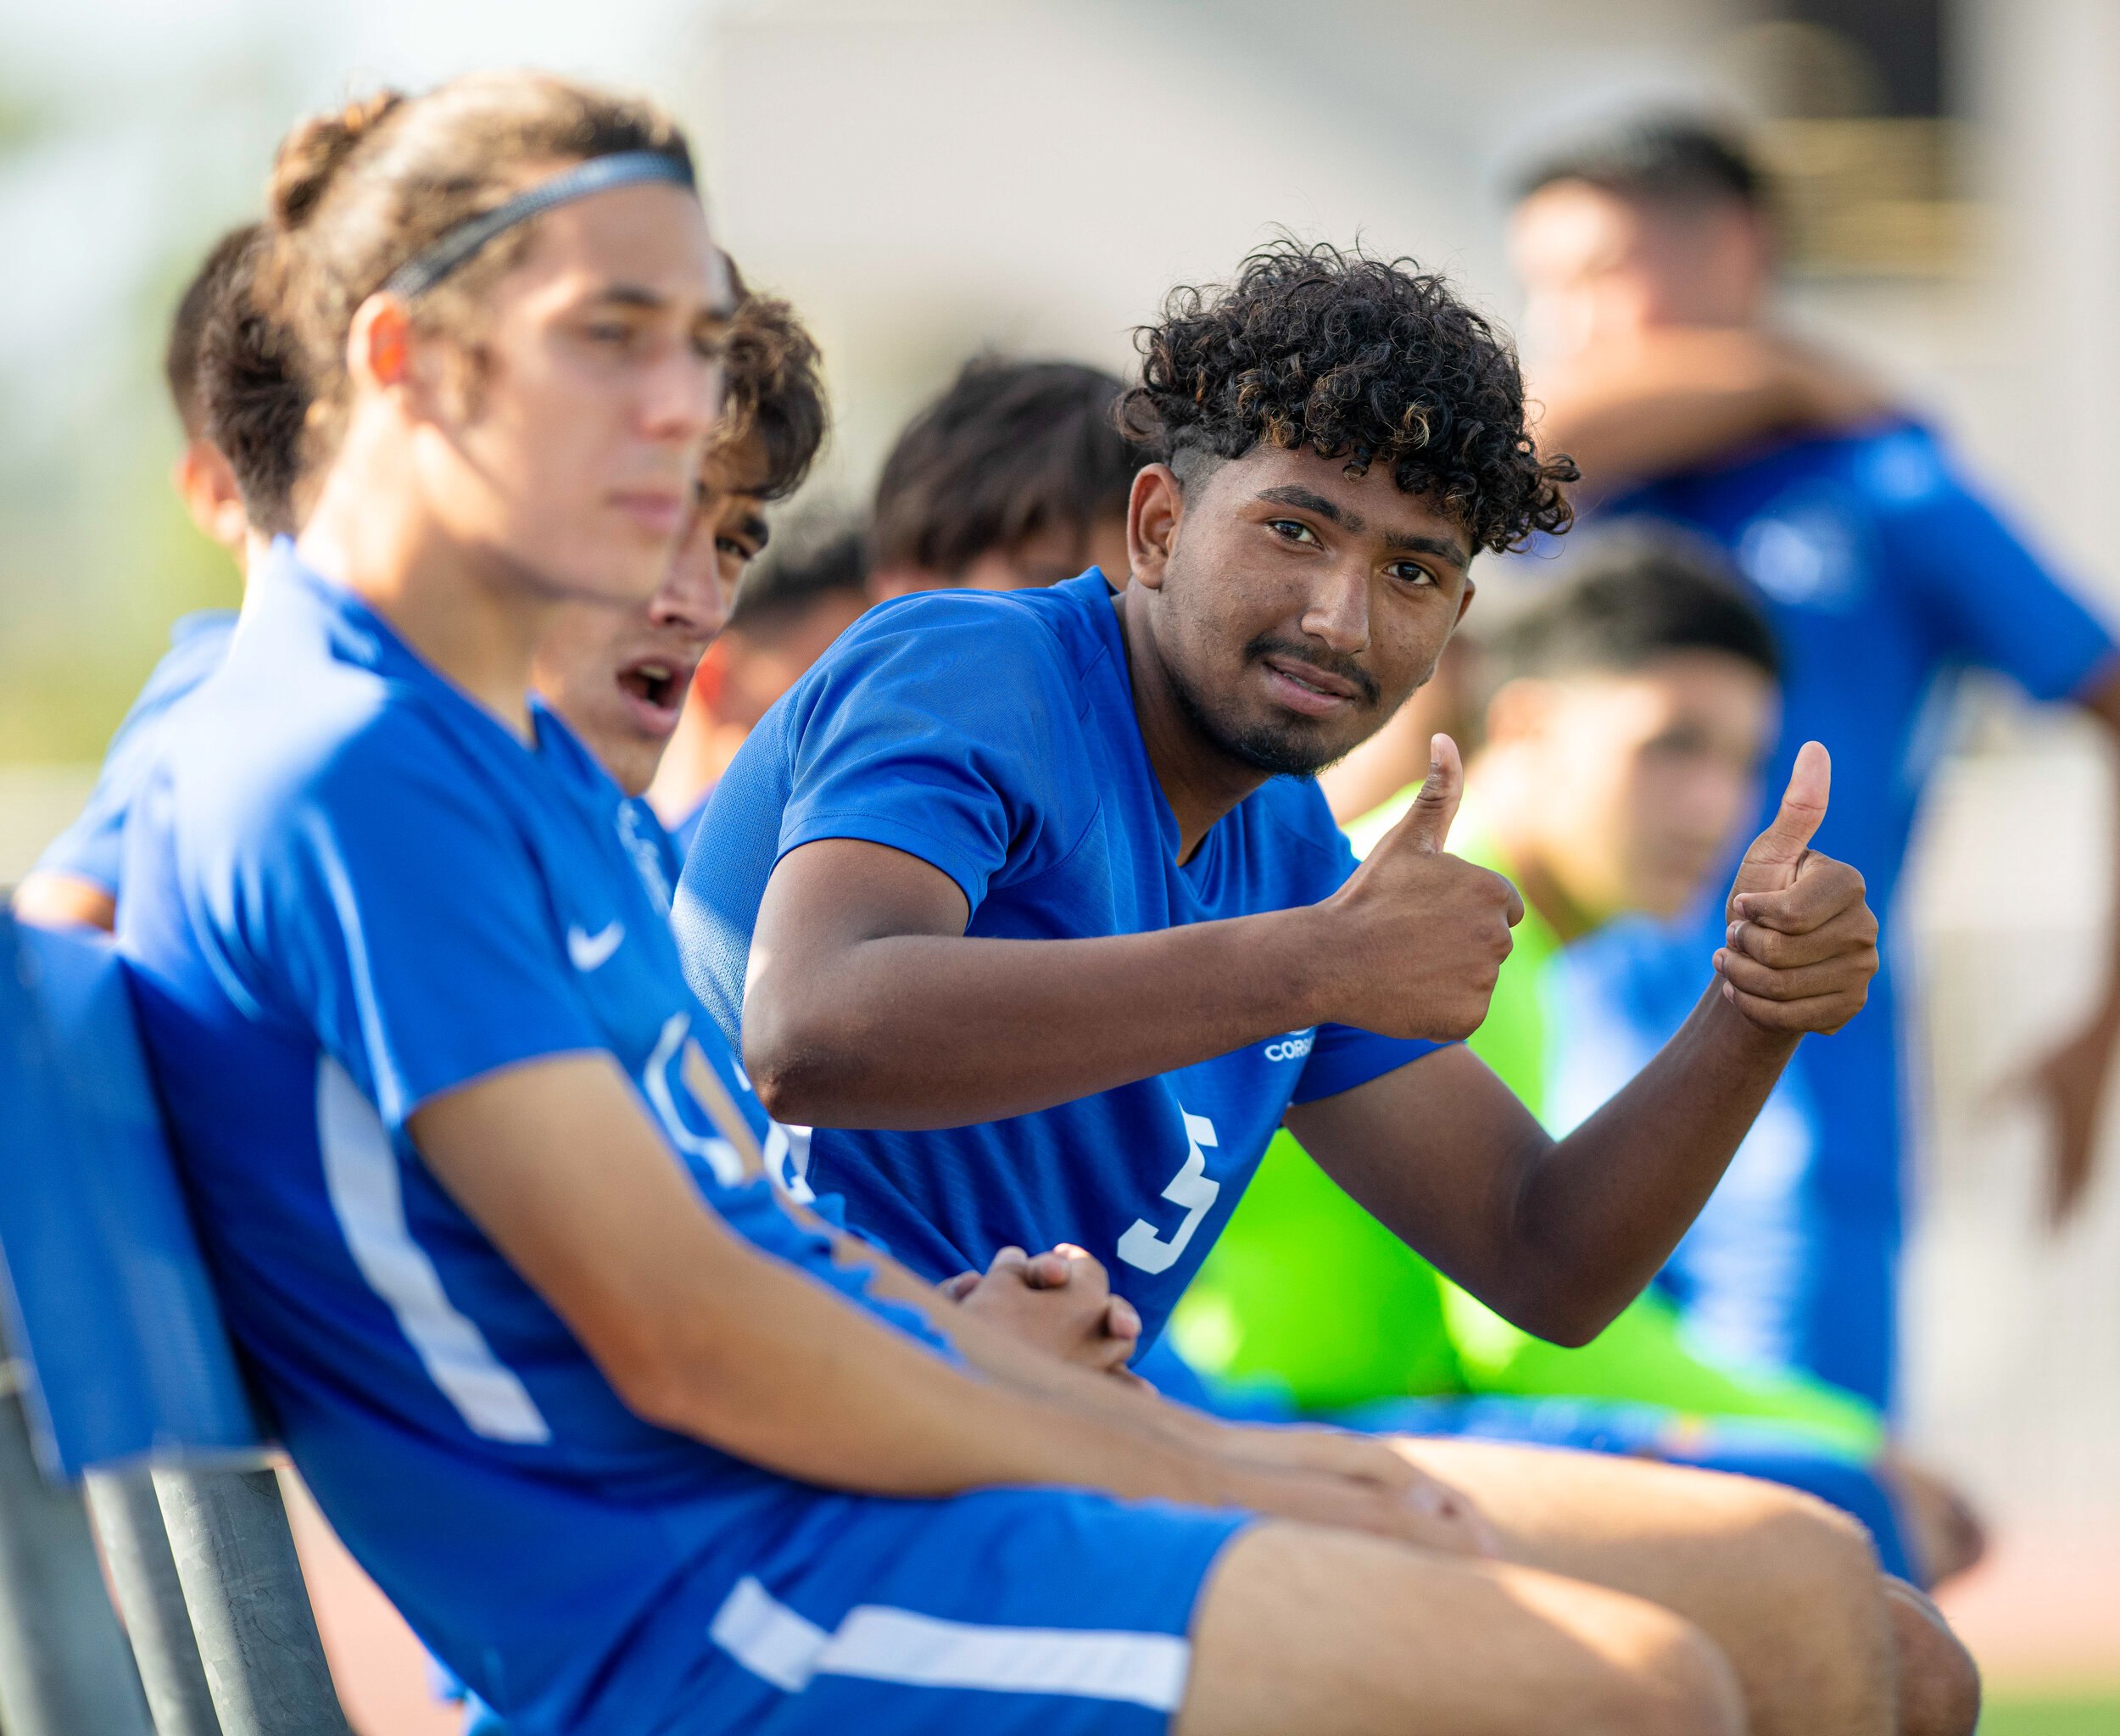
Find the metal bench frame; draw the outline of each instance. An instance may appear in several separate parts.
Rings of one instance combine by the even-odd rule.
[[[98,938],[29,929],[0,908],[0,1321],[13,1355],[0,1382],[0,1729],[20,1736],[348,1736],[291,1537],[268,1441],[243,1385],[183,1203],[139,1043],[123,968]],[[91,1527],[101,1540],[124,1626],[106,1593]]]

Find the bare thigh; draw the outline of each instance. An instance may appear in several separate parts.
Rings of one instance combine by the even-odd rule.
[[[1873,1551],[1858,1525],[1806,1494],[1750,1479],[1612,1456],[1459,1440],[1411,1439],[1397,1443],[1408,1458],[1464,1491],[1501,1531],[1506,1559],[1644,1598],[1683,1616],[1713,1639],[1738,1672],[1755,1736],[1882,1736],[1897,1728],[1893,1639]]]
[[[1365,1536],[1270,1521],[1239,1535],[1219,1560],[1193,1620],[1193,1663],[1176,1736],[1740,1736],[1745,1728],[1738,1689],[1727,1662],[1697,1628],[1649,1602],[1528,1568],[1435,1555]]]

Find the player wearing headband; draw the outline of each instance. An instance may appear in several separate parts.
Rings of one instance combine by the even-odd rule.
[[[688,862],[676,913],[689,974],[776,1115],[815,1126],[807,1179],[928,1276],[982,1267],[997,1247],[1077,1242],[1106,1264],[1152,1341],[1284,1119],[1319,1163],[1392,1230],[1505,1316],[1547,1338],[1583,1342],[1639,1292],[1704,1199],[1804,1032],[1835,1030],[1857,1012],[1876,961],[1859,876],[1806,847],[1827,799],[1826,754],[1810,750],[1732,891],[1734,931],[1685,1030],[1606,1108],[1558,1142],[1457,1039],[1480,1024],[1520,904],[1504,879],[1445,853],[1459,773],[1447,739],[1409,817],[1358,868],[1308,776],[1365,738],[1425,679],[1470,598],[1472,556],[1565,525],[1567,465],[1533,449],[1515,357],[1440,280],[1389,262],[1288,243],[1256,254],[1225,290],[1178,292],[1143,338],[1144,382],[1126,400],[1131,430],[1169,455],[1133,483],[1127,586],[1115,599],[1098,571],[1042,591],[928,593],[873,609],[773,710],[722,779]],[[1655,1467],[1450,1443],[1407,1449],[1466,1484],[1522,1559],[1567,1563],[1701,1613],[1738,1670],[1757,1731],[1889,1728],[1878,1580],[1751,1560],[1734,1534],[1770,1513],[1829,1530],[1796,1496]],[[1668,1571],[1707,1528],[1724,1538],[1713,1592]],[[1955,1649],[1923,1622],[1908,1668]],[[1970,1723],[1962,1700],[1937,1728]]]
[[[341,1535],[435,1651],[522,1732],[1140,1731],[1365,1731],[1424,1718],[1433,1730],[1738,1731],[1742,1721],[1725,1661],[1698,1630],[1647,1602],[1484,1559],[1463,1504],[1371,1442],[1229,1430],[1000,1337],[990,1323],[784,1205],[760,1175],[765,1116],[681,977],[672,942],[618,835],[619,791],[527,686],[554,611],[577,600],[638,608],[661,582],[720,394],[714,358],[729,304],[676,131],[654,110],[549,79],[513,75],[463,79],[420,98],[385,98],[297,129],[275,170],[269,310],[293,332],[312,395],[303,471],[318,491],[298,546],[282,543],[224,672],[181,711],[129,836],[120,938],[220,1297],[294,1459]]]

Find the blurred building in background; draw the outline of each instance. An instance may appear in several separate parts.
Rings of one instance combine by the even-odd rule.
[[[2120,617],[2120,550],[2107,524],[2108,434],[2120,386],[2120,8],[2107,0],[609,0],[592,9],[549,0],[387,0],[292,8],[259,0],[0,0],[0,226],[11,268],[0,275],[0,880],[12,879],[67,812],[101,744],[181,609],[232,599],[233,578],[185,525],[160,474],[176,447],[154,361],[172,290],[214,234],[253,211],[271,144],[295,112],[387,79],[420,83],[483,62],[536,62],[651,87],[691,120],[705,148],[716,219],[751,281],[789,296],[824,342],[840,433],[814,488],[858,500],[901,421],[972,353],[988,347],[1129,366],[1130,331],[1173,283],[1215,278],[1273,229],[1412,254],[1452,272],[1505,324],[1516,307],[1500,243],[1509,170],[1554,131],[1632,103],[1704,103],[1746,118],[1778,178],[1791,254],[1787,319],[1855,355],[1950,431],[1991,490],[2097,604]],[[1912,1266],[1911,1434],[1989,1504],[2005,1546],[1965,1605],[1994,1661],[2039,1671],[2120,1671],[2120,1181],[2109,1172],[2081,1222],[2051,1241],[2036,1207],[2039,1136],[2008,1083],[2089,1002],[2101,950],[2111,777],[2084,737],[1989,691],[1929,812],[1905,945],[1918,955],[1929,1051],[1922,1233]]]

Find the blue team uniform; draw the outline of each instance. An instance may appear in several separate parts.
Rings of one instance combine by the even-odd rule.
[[[1931,432],[1905,423],[1869,435],[1801,440],[1724,468],[1672,477],[1614,503],[1606,517],[1651,516],[1686,525],[1727,550],[1768,611],[1785,656],[1782,740],[1763,784],[1771,816],[1802,742],[1819,739],[1833,754],[1832,801],[1816,846],[1860,869],[1885,932],[1885,959],[1863,1015],[1838,1035],[1801,1045],[1778,1099],[1664,1275],[1700,1331],[1732,1352],[1810,1369],[1882,1404],[1889,1401],[1895,1358],[1896,1275],[1903,1231],[1901,1073],[1891,947],[1897,887],[1917,801],[1946,740],[1955,682],[1967,667],[2000,670],[2044,701],[2079,695],[2109,663],[2114,646],[2106,631],[1959,479]],[[1721,888],[1676,932],[1639,919],[1615,924],[1582,944],[1573,963],[1593,1002],[1623,1008],[1650,1046],[1678,1026],[1702,991],[1723,924]],[[1610,1093],[1640,1059],[1645,1047],[1595,1034],[1588,1041],[1612,1048],[1614,1064],[1584,1094]]]
[[[1317,902],[1342,885],[1355,861],[1314,782],[1272,779],[1213,826],[1190,862],[1179,865],[1177,824],[1152,769],[1133,706],[1124,647],[1105,579],[1096,569],[1054,588],[1006,593],[933,591],[868,612],[766,714],[717,787],[681,881],[675,921],[688,978],[732,1045],[739,1040],[744,977],[760,898],[773,867],[786,852],[819,839],[861,839],[910,853],[951,876],[968,901],[971,937],[1062,939],[1134,934]],[[989,1124],[918,1133],[816,1129],[809,1145],[807,1182],[845,1195],[849,1221],[876,1234],[912,1269],[936,1277],[985,1267],[1000,1247],[1078,1242],[1100,1259],[1141,1315],[1146,1348],[1220,1231],[1290,1105],[1344,1091],[1413,1061],[1435,1047],[1331,1024],[1277,1035],[1219,1058],[1040,1112]]]
[[[345,1542],[437,1655],[517,1733],[895,1733],[955,1728],[1046,1733],[1163,1729],[1186,1679],[1188,1622],[1203,1575],[1244,1517],[1057,1490],[993,1490],[936,1502],[850,1497],[792,1482],[642,1421],[622,1404],[573,1336],[433,1179],[404,1130],[421,1102],[496,1069],[548,1056],[604,1051],[617,1059],[707,1204],[739,1233],[945,1355],[914,1315],[873,1299],[739,1162],[691,1089],[709,1068],[762,1141],[769,1126],[712,1024],[688,994],[666,921],[621,829],[621,794],[561,722],[535,704],[531,747],[424,664],[360,600],[301,567],[284,542],[223,673],[175,718],[129,829],[120,941],[132,968],[144,1034],[227,1317],[298,1466]]]
[[[170,648],[157,664],[111,739],[94,787],[80,816],[47,847],[36,865],[36,871],[67,874],[97,885],[114,898],[120,885],[125,823],[140,786],[154,762],[158,735],[169,712],[222,664],[238,617],[234,611],[198,611],[179,618],[170,628]]]

